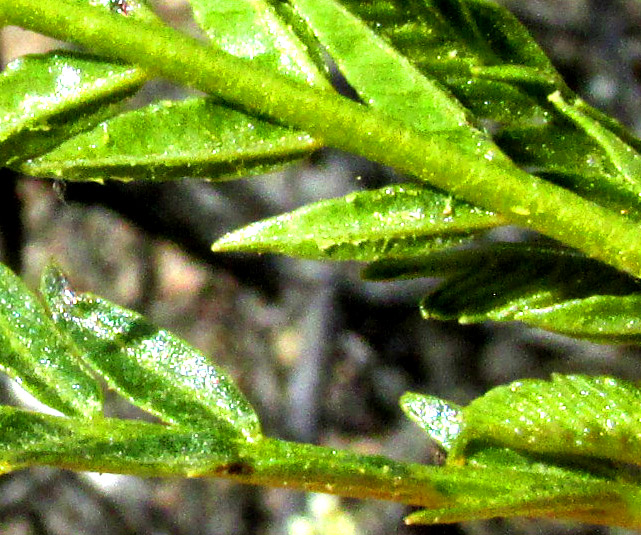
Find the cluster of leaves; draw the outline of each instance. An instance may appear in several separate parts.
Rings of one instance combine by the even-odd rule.
[[[329,482],[343,495],[385,497],[429,508],[410,517],[410,522],[444,522],[501,515],[549,516],[640,527],[638,477],[624,466],[638,463],[638,388],[606,378],[556,377],[550,382],[529,382],[498,388],[464,408],[414,394],[404,397],[403,408],[450,454],[445,467],[424,467],[275,441],[263,437],[254,411],[230,380],[185,343],[133,313],[94,296],[74,293],[54,267],[45,272],[41,289],[45,307],[4,267],[0,276],[0,339],[3,369],[65,419],[2,406],[0,464],[4,472],[36,463],[142,474],[222,475],[246,481],[321,489]],[[526,31],[507,11],[488,0],[246,0],[190,0],[195,19],[213,46],[329,95],[334,92],[323,56],[328,54],[354,89],[363,108],[455,148],[462,157],[479,159],[479,172],[490,163],[507,175],[517,166],[635,224],[641,196],[641,141],[573,95]],[[502,244],[483,239],[487,231],[505,224],[507,217],[466,203],[447,192],[409,181],[323,201],[228,234],[213,245],[215,251],[275,252],[307,258],[369,262],[363,276],[373,280],[438,276],[446,281],[422,302],[425,316],[470,322],[515,320],[578,337],[607,342],[637,342],[641,333],[639,280],[558,244]],[[29,175],[67,180],[165,180],[186,175],[216,180],[263,173],[297,161],[323,145],[314,136],[213,97],[193,97],[131,109],[127,101],[150,77],[144,69],[81,53],[65,51],[19,58],[0,75],[0,164]],[[101,376],[109,387],[168,425],[102,418],[101,394],[93,375]],[[165,27],[143,0],[70,0],[60,11],[87,4],[138,22],[141,29]],[[528,216],[528,206],[511,206],[512,213]],[[17,0],[24,10],[33,0]],[[8,14],[0,5],[0,20]]]
[[[421,132],[455,141],[461,153],[474,153],[500,166],[508,160],[550,182],[635,220],[641,198],[639,141],[571,93],[532,38],[507,11],[487,0],[415,2],[290,1],[280,2],[190,0],[195,19],[212,43],[229,53],[325,91],[333,91],[322,55],[328,52],[363,104]],[[213,245],[215,251],[273,252],[314,259],[370,261],[364,277],[377,280],[405,277],[441,277],[448,280],[422,303],[425,316],[467,322],[516,320],[573,336],[608,342],[634,342],[641,333],[638,311],[639,291],[636,280],[552,243],[544,248],[481,244],[473,250],[456,248],[505,223],[502,216],[470,205],[421,183],[402,183],[374,191],[358,191],[341,198],[322,201],[228,234]],[[74,52],[57,52],[17,59],[0,77],[0,160],[25,174],[69,180],[137,179],[162,180],[185,176],[225,179],[273,170],[307,155],[321,146],[312,136],[241,111],[210,96],[158,102],[131,111],[123,101],[141,87],[149,76],[141,69]],[[143,1],[127,1],[126,16],[148,26],[163,24]],[[122,13],[122,2],[100,0],[104,9]]]
[[[640,388],[611,378],[555,376],[552,381],[526,381],[495,389],[463,409],[439,399],[408,393],[401,400],[402,409],[448,453],[446,466],[425,466],[400,463],[387,459],[264,438],[256,412],[227,375],[208,362],[207,358],[167,331],[154,326],[138,314],[90,294],[74,292],[59,269],[50,266],[43,275],[38,298],[7,268],[0,265],[0,368],[58,414],[51,415],[0,405],[0,467],[2,473],[37,464],[144,475],[223,476],[249,482],[327,490],[328,482],[338,494],[392,499],[428,507],[408,517],[408,523],[437,523],[498,516],[547,516],[633,527],[640,527],[641,479],[625,466],[638,464],[641,445],[638,432]],[[157,419],[158,423],[104,417],[99,377],[110,388]]]

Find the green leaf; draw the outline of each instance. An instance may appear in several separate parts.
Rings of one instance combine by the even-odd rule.
[[[277,126],[220,105],[209,99],[194,98],[177,102],[166,101],[120,115],[101,123],[93,129],[68,140],[55,149],[20,166],[21,172],[35,176],[61,177],[68,180],[133,179],[149,179],[160,180],[190,176],[203,176],[209,178],[226,178],[266,172],[278,168],[287,162],[304,157],[317,148],[317,143],[307,135],[284,127]]]
[[[501,516],[539,516],[631,527],[640,526],[639,506],[640,488],[633,475],[629,483],[620,484],[621,470],[614,469],[601,459],[591,459],[582,455],[591,453],[572,443],[573,439],[581,435],[595,414],[569,421],[585,408],[585,402],[574,395],[586,388],[582,382],[568,389],[558,388],[551,391],[547,382],[532,381],[524,403],[514,387],[499,387],[464,408],[434,397],[408,393],[401,400],[402,410],[450,453],[434,486],[451,500],[445,505],[438,504],[410,515],[405,522],[412,524],[430,524],[456,522]],[[633,405],[638,394],[631,396],[614,388],[607,392],[592,388],[591,394],[601,397],[600,410],[608,402],[612,404],[611,411],[617,406],[616,400],[623,398],[628,406]],[[542,413],[557,411],[566,425],[542,419]],[[526,427],[529,418],[540,424],[532,434]],[[536,445],[547,441],[549,448],[538,449]],[[577,378],[560,378],[568,384]]]
[[[639,313],[641,298],[639,283],[636,279],[568,250],[531,246],[524,244],[497,244],[492,246],[454,251],[435,252],[424,257],[396,262],[382,262],[371,265],[364,271],[364,278],[376,280],[419,277],[446,277],[446,281],[423,300],[422,309],[424,317],[443,319],[456,319],[463,324],[487,321],[521,321],[530,325],[577,337],[608,343],[630,343],[641,339],[641,317]]]
[[[18,384],[45,404],[67,415],[80,415],[91,418],[99,414],[102,409],[102,394],[98,384],[82,365],[79,351],[69,338],[59,332],[48,316],[44,307],[15,274],[5,266],[0,263],[0,369],[14,379]]]
[[[237,435],[230,426],[220,425],[195,431],[190,428],[146,423],[141,421],[100,418],[89,420],[77,418],[63,418],[25,411],[11,407],[0,406],[0,474],[34,465],[52,465],[76,469],[116,473],[130,473],[146,476],[176,475],[193,476],[212,473],[217,469],[239,463]]]
[[[108,106],[119,101],[138,89],[146,79],[139,69],[129,66],[106,63],[90,56],[62,51],[41,55],[25,56],[10,63],[0,76],[0,162],[4,165],[14,165],[21,160],[44,153],[65,139],[94,125],[116,111]]]
[[[411,256],[461,243],[472,234],[501,224],[502,220],[495,215],[430,189],[408,183],[375,190],[351,193],[344,197],[322,201],[276,217],[258,222],[224,236],[213,245],[213,251],[238,251],[273,252],[311,259],[356,260],[362,261]]]
[[[367,27],[363,21],[353,15],[339,3],[332,0],[291,0],[292,5],[307,23],[335,61],[341,71],[366,104],[384,111],[390,115],[425,132],[429,132],[469,128],[466,111],[458,102],[431,80],[422,75],[409,61]]]
[[[234,56],[250,59],[256,64],[275,71],[307,84],[324,88],[330,88],[328,80],[310,57],[308,49],[295,33],[290,23],[283,15],[283,7],[277,3],[264,0],[188,0],[192,7],[195,19],[203,29],[212,42]]]
[[[389,79],[387,67],[371,68],[377,62],[368,56],[368,51],[375,55],[376,43],[429,80],[437,89],[441,83],[439,106],[458,98],[460,109],[466,111],[471,121],[491,133],[500,149],[520,166],[602,205],[633,215],[639,213],[639,187],[632,174],[621,170],[621,159],[638,160],[639,143],[612,120],[604,117],[580,100],[569,104],[574,98],[544,54],[523,26],[504,8],[492,2],[477,0],[461,0],[410,2],[399,0],[362,2],[346,0],[341,3],[350,10],[355,28],[365,22],[374,38],[365,50],[333,29],[334,18],[313,17],[314,12],[327,8],[324,1],[294,0],[310,19],[310,23],[366,103],[370,97],[375,106],[378,96],[371,98],[372,85],[378,84],[375,93],[391,100],[385,109],[390,115],[408,109],[407,118],[417,117],[416,127],[429,126],[433,115],[411,112],[420,100],[416,97],[403,99],[402,90],[409,90],[397,78]],[[577,122],[577,114],[583,115],[582,124]],[[400,98],[393,103],[398,89]],[[603,133],[599,137],[594,134],[598,129]],[[586,122],[593,126],[586,130]]]
[[[437,397],[408,392],[401,397],[400,404],[402,409],[408,417],[426,432],[431,439],[436,441],[445,451],[449,451],[462,429],[463,423],[462,409],[454,404],[447,402]]]
[[[170,333],[153,325],[136,313],[89,294],[75,294],[60,271],[50,266],[43,274],[41,289],[55,323],[69,333],[83,351],[85,360],[105,379],[108,384],[132,403],[170,423],[206,429],[219,423],[229,424],[246,438],[260,436],[260,428],[258,419],[250,404],[227,375],[211,365],[206,357]]]
[[[394,49],[396,55],[403,56],[436,87],[444,87],[439,92],[450,99],[448,91],[460,101],[459,107],[470,111],[477,120],[495,122],[502,126],[541,127],[547,122],[549,107],[540,94],[540,84],[547,88],[560,80],[549,61],[524,28],[506,9],[491,2],[479,1],[408,2],[403,0],[359,2],[354,0],[343,0],[351,13],[367,24],[379,41]],[[379,85],[384,86],[385,80],[383,76]]]
[[[529,452],[558,456],[597,458],[639,465],[641,457],[641,437],[638,424],[641,420],[641,391],[636,385],[620,380],[607,377],[568,376],[553,374],[551,381],[539,380],[525,380],[495,388],[463,409],[465,425],[455,444],[453,455],[464,456],[467,445],[472,441],[481,441]]]
[[[638,212],[641,207],[638,200],[641,195],[641,181],[639,177],[641,173],[641,155],[613,132],[582,109],[588,106],[579,99],[572,103],[566,102],[558,91],[547,97],[561,113],[570,119],[601,147],[616,170],[607,182],[609,189],[621,190],[623,196],[637,201],[634,205],[638,216]],[[627,211],[627,205],[623,205],[620,209]],[[613,195],[606,189],[605,194]]]

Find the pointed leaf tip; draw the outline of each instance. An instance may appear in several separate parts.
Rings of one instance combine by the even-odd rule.
[[[384,258],[401,258],[414,256],[465,242],[474,234],[502,224],[502,219],[497,215],[474,207],[437,191],[416,184],[406,183],[373,190],[355,192],[339,198],[330,199],[311,204],[289,213],[258,222],[228,234],[213,244],[213,251],[245,251],[277,253],[312,259],[369,261]]]
[[[446,451],[450,450],[463,428],[463,417],[462,408],[452,403],[447,402],[437,397],[408,392],[401,397],[400,404],[405,414],[421,428]]]
[[[251,438],[260,434],[258,418],[247,400],[234,384],[229,376],[210,364],[205,356],[171,333],[152,324],[139,314],[89,294],[77,294],[72,291],[64,275],[56,268],[49,268],[43,278],[42,290],[56,324],[67,331],[85,353],[85,359],[95,371],[103,376],[109,385],[134,404],[170,423],[188,426],[213,426],[218,420],[230,425],[243,436]]]

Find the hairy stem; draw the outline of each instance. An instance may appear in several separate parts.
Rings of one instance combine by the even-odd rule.
[[[100,54],[141,66],[149,72],[218,96],[247,110],[306,131],[328,145],[358,154],[415,176],[470,202],[502,214],[512,222],[538,231],[636,276],[641,276],[641,235],[636,224],[613,212],[525,172],[497,157],[494,163],[485,149],[479,152],[461,150],[460,144],[441,135],[421,134],[401,123],[329,91],[314,89],[253,65],[251,61],[240,59],[160,25],[145,25],[75,0],[13,0],[0,2],[0,22],[20,26],[81,45]]]

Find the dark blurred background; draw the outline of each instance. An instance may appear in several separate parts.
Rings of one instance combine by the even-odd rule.
[[[434,394],[463,404],[494,386],[524,377],[547,377],[552,371],[608,374],[637,379],[641,374],[638,349],[581,343],[516,324],[465,326],[421,320],[416,303],[435,281],[421,280],[390,284],[360,282],[358,265],[300,261],[282,257],[212,254],[208,248],[217,237],[244,224],[320,199],[344,194],[358,187],[383,185],[392,179],[390,171],[334,150],[323,150],[302,165],[268,176],[218,184],[191,179],[162,184],[68,184],[63,187],[3,171],[0,180],[0,253],[3,260],[35,287],[43,264],[53,257],[65,268],[76,287],[94,292],[142,312],[157,323],[181,335],[229,370],[258,410],[268,435],[386,455],[399,459],[429,462],[435,453],[420,430],[403,417],[397,404],[401,393],[410,390]],[[252,534],[320,535],[340,531],[342,535],[544,533],[625,533],[621,530],[522,519],[483,521],[450,526],[406,527],[401,523],[407,508],[382,502],[345,500],[211,480],[152,479],[77,473],[39,467],[0,477],[0,533],[9,535],[46,534],[235,535]],[[558,0],[504,0],[545,48],[571,87],[590,102],[640,132],[641,10],[640,1]],[[3,60],[52,47],[50,40],[9,28],[2,33]],[[189,8],[180,0],[157,2],[163,15],[179,26],[188,24]],[[1,401],[12,402],[21,394],[2,378]],[[122,400],[109,396],[110,409],[123,414],[129,410]],[[152,91],[173,91],[164,83],[155,83]]]

